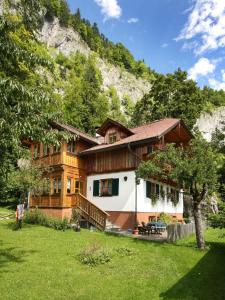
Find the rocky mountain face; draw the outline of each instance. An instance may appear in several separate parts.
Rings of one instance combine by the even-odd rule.
[[[121,69],[105,61],[98,57],[97,61],[97,65],[101,72],[103,80],[103,89],[106,89],[111,86],[115,87],[115,88],[120,99],[125,95],[127,95],[135,102],[139,99],[143,97],[143,95],[149,92],[152,85],[147,81],[140,78],[138,79],[133,75],[128,72]],[[86,56],[90,55],[92,52],[86,43],[81,39],[80,35],[71,28],[65,28],[60,25],[58,19],[55,18],[53,22],[45,21],[41,31],[39,35],[41,41],[46,43],[50,47],[54,47],[57,51],[62,53],[67,56],[78,51],[79,52]]]
[[[225,124],[222,123],[225,122],[225,107],[221,107],[216,109],[212,112],[210,113],[203,113],[199,119],[197,121],[196,125],[205,138],[206,140],[210,141],[212,133],[214,132],[216,128],[220,130],[221,128],[225,126]]]

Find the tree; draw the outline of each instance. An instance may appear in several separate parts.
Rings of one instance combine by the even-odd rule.
[[[50,112],[55,103],[49,98],[45,88],[45,76],[36,70],[51,69],[52,66],[48,59],[38,52],[39,44],[34,38],[35,32],[39,23],[38,15],[39,11],[32,11],[38,7],[39,1],[31,1],[24,1],[16,2],[18,6],[18,14],[11,14],[6,11],[0,17],[0,96],[1,100],[0,109],[0,163],[1,169],[0,182],[6,182],[9,173],[17,160],[23,154],[22,140],[25,138],[30,139],[34,139],[42,141],[51,140],[52,144],[56,140],[58,132],[50,128],[48,121],[55,118]],[[33,12],[32,17],[28,14]],[[46,134],[42,134],[44,130]]]
[[[132,120],[134,124],[138,125],[142,123],[150,122],[151,121],[168,117],[176,118],[180,118],[184,120],[187,125],[192,128],[200,114],[204,106],[205,102],[200,89],[194,81],[187,78],[187,73],[179,69],[172,74],[162,75],[163,74],[158,74],[155,80],[149,93],[145,95],[141,100],[137,102]]]
[[[48,172],[50,171],[49,168],[44,168],[43,166],[32,164],[32,162],[28,160],[23,160],[23,164],[19,168],[15,168],[10,172],[7,189],[20,197],[23,202],[25,201],[28,193],[32,193],[33,196],[39,196],[43,194],[43,192],[49,192],[50,188],[50,184],[49,179],[47,176]]]
[[[200,137],[193,139],[189,147],[185,148],[177,147],[173,144],[169,144],[163,151],[159,151],[154,154],[154,159],[141,163],[137,171],[137,176],[144,178],[156,177],[163,180],[174,180],[180,188],[183,188],[188,190],[192,198],[193,206],[193,211],[195,222],[197,246],[201,249],[205,249],[205,243],[202,226],[201,204],[205,200],[206,196],[216,189],[218,177],[218,169],[220,165],[220,158],[215,150],[211,147],[210,143],[206,142],[203,138]]]

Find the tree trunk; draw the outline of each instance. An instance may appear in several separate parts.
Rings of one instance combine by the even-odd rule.
[[[195,224],[196,239],[198,248],[203,249],[205,248],[205,242],[203,232],[202,219],[201,210],[201,206],[200,202],[198,202],[194,200],[194,210],[193,208]]]

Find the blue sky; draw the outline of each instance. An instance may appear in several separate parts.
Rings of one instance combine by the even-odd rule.
[[[149,66],[159,72],[164,73],[172,72],[180,67],[184,70],[188,71],[189,77],[197,81],[200,86],[208,85],[216,89],[225,89],[225,0],[68,0],[70,8],[74,13],[79,6],[82,16],[88,19],[91,23],[96,22],[101,32],[114,42],[122,42],[132,53],[136,59],[144,59]]]

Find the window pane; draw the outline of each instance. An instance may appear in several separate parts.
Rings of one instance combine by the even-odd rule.
[[[83,194],[83,182],[80,182],[80,193]]]
[[[58,180],[58,193],[61,193],[61,177],[59,177]]]
[[[76,178],[75,185],[75,192],[78,193],[79,191],[79,182]]]
[[[54,193],[57,193],[57,185],[56,178],[54,178],[53,181],[53,185]]]
[[[67,193],[71,193],[71,178],[68,178],[67,181]]]

